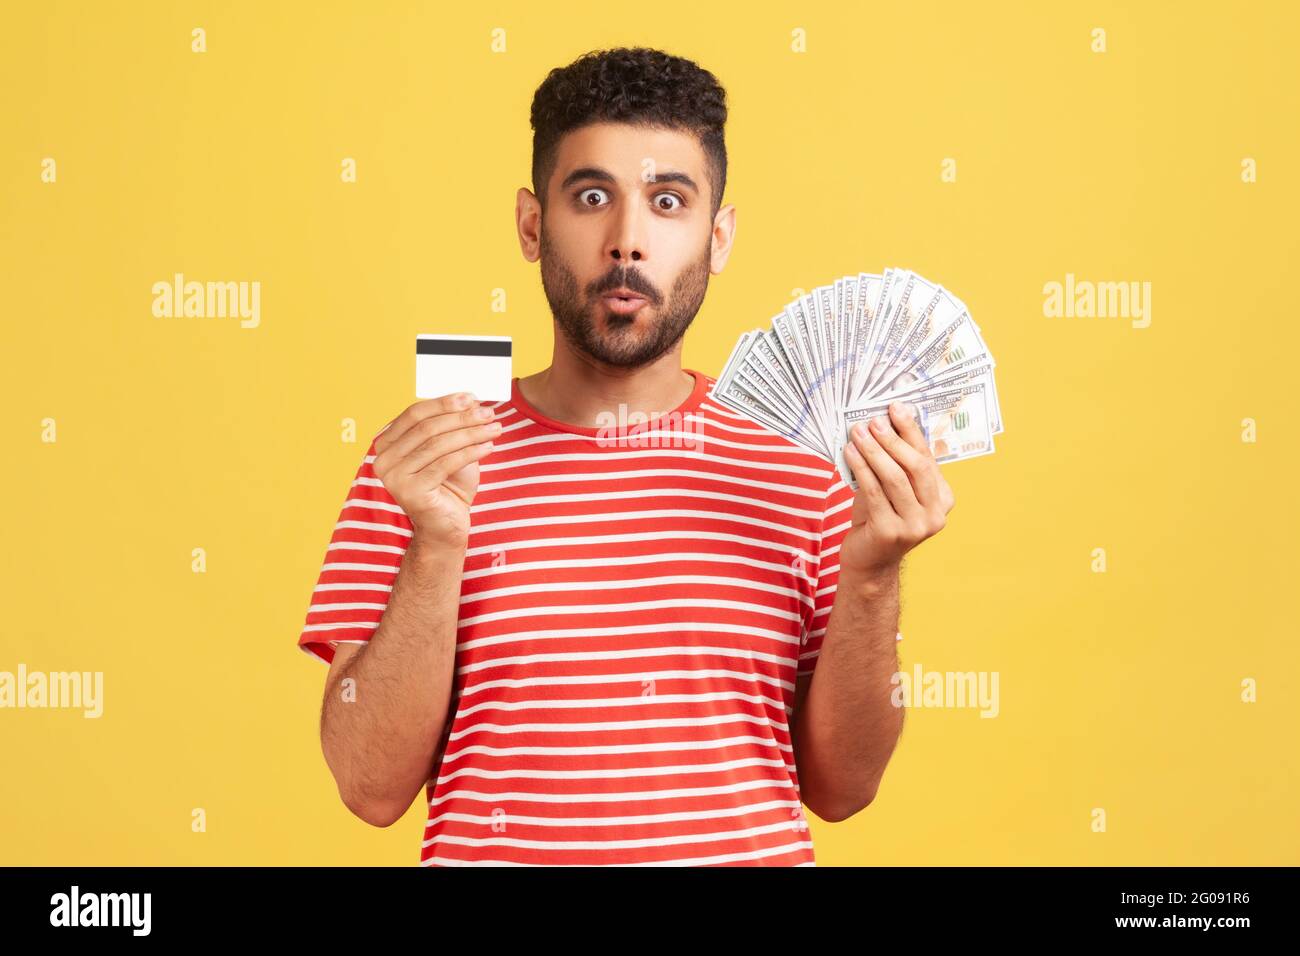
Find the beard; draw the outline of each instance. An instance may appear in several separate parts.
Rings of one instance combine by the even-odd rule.
[[[698,312],[706,293],[709,275],[710,251],[707,245],[701,256],[683,268],[667,298],[633,267],[617,265],[582,291],[575,275],[547,243],[543,227],[540,242],[541,276],[546,297],[561,333],[574,349],[605,366],[632,369],[650,364],[674,346],[682,337]],[[622,316],[610,312],[600,298],[604,293],[623,286],[646,298],[647,304],[634,316]],[[654,322],[647,322],[643,315],[652,307],[655,311]]]

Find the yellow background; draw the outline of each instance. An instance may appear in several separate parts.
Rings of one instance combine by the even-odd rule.
[[[536,268],[518,254],[513,194],[529,181],[531,95],[549,70],[592,48],[643,43],[696,59],[729,89],[727,201],[738,206],[737,247],[686,338],[684,364],[716,375],[739,333],[764,324],[794,293],[849,273],[907,266],[965,299],[993,351],[1006,425],[995,454],[945,468],[959,501],[946,530],[915,552],[905,572],[903,668],[999,672],[1001,713],[913,709],[876,803],[845,824],[812,823],[818,864],[1300,864],[1295,556],[1297,172],[1297,14],[1292,4],[743,4],[523,4],[168,2],[106,4],[59,2],[8,6],[0,34],[5,499],[0,670],[103,670],[105,712],[1,710],[0,861],[7,864],[416,864],[424,800],[387,831],[355,820],[339,800],[316,737],[324,667],[294,646],[334,521],[369,437],[414,399],[412,341],[422,331],[512,335],[519,376],[549,363],[552,327]],[[198,281],[260,281],[262,320],[153,318],[151,285],[178,272]],[[1042,286],[1069,273],[1082,280],[1152,282],[1152,321],[1045,318]],[[357,159],[358,183],[341,183],[342,158]],[[489,311],[494,288],[508,290],[508,313]],[[192,28],[207,30],[207,53],[191,53]],[[1241,702],[1242,679],[1258,681],[1258,703]],[[40,182],[43,158],[57,160],[57,183]],[[940,182],[943,158],[957,159],[957,182]],[[1241,181],[1242,158],[1257,160],[1258,182]],[[58,443],[40,441],[44,418],[56,419]],[[1092,573],[1092,549],[1106,548],[1108,571]],[[206,549],[207,573],[190,571],[194,547]],[[190,832],[194,807],[207,811],[207,832]],[[1258,442],[1240,440],[1246,417],[1258,421]],[[343,420],[357,421],[357,443],[340,440]],[[1092,809],[1106,810],[1107,832],[1092,832]],[[1106,29],[1107,52],[1091,52],[1095,27]],[[506,53],[490,51],[496,27],[506,30]],[[807,52],[790,50],[796,28],[806,30]]]

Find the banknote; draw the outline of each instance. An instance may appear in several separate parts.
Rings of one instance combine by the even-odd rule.
[[[743,333],[713,385],[711,397],[833,462],[846,482],[856,489],[858,483],[843,453],[852,426],[857,422],[888,414],[890,402],[900,401],[908,405],[936,460],[941,464],[994,452],[994,436],[1003,431],[1002,413],[994,378],[996,364],[966,303],[946,288],[909,270],[890,267],[878,273],[859,272],[816,287],[787,304],[762,327]]]

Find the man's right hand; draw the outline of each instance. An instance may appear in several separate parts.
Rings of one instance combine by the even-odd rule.
[[[411,521],[417,536],[436,543],[462,546],[468,539],[470,520],[469,510],[479,483],[479,462],[489,451],[502,426],[491,419],[494,413],[466,393],[456,393],[417,402],[404,410],[375,440],[374,473]]]

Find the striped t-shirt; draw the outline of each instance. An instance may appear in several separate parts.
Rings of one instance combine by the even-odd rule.
[[[841,540],[850,527],[853,492],[830,462],[710,398],[714,377],[690,370],[696,387],[683,405],[652,422],[591,428],[559,423],[531,407],[513,379],[511,399],[493,404],[504,427],[481,465],[463,571],[450,717],[426,789],[428,809],[421,854],[422,865],[814,865],[813,847],[800,802],[789,724],[798,677],[814,670],[835,593]],[[338,643],[365,643],[377,629],[412,532],[411,522],[373,474],[373,440],[339,515],[299,641],[300,648],[328,663]]]

